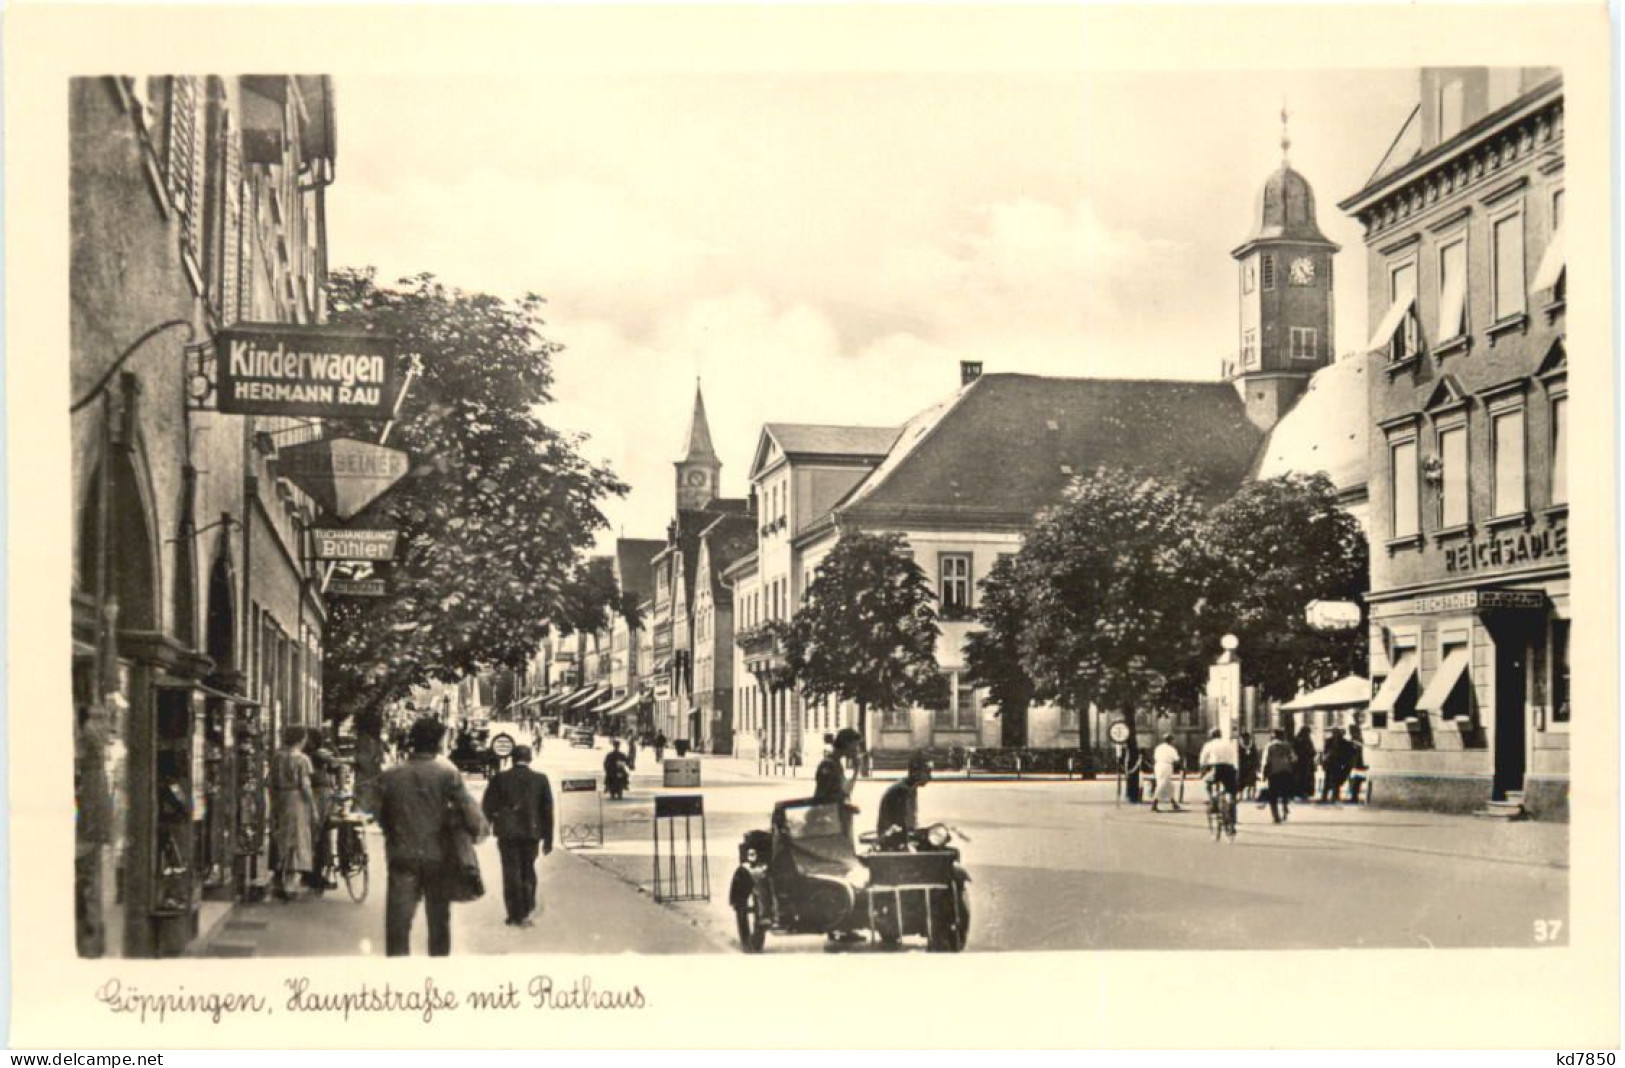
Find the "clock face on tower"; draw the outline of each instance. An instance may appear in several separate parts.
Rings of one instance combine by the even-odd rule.
[[[1312,284],[1315,278],[1315,268],[1314,261],[1308,257],[1300,257],[1293,260],[1290,266],[1290,280],[1293,285],[1304,286]]]
[[[686,481],[689,486],[698,488],[706,485],[707,481],[707,473],[703,470],[699,469],[689,470],[686,476]]]

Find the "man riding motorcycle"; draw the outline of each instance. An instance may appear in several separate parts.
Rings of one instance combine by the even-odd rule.
[[[918,830],[917,791],[931,780],[933,767],[926,754],[918,752],[911,757],[906,776],[888,788],[880,803],[877,827],[879,844],[882,849],[893,850],[905,848]]]

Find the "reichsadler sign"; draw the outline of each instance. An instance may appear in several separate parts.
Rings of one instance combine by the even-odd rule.
[[[217,340],[217,383],[219,411],[232,414],[388,419],[397,395],[395,343],[390,337],[326,327],[294,324],[238,324],[220,331]]]
[[[360,561],[388,561],[394,559],[398,534],[396,530],[361,529],[355,530],[312,528],[311,533],[314,543],[314,559],[319,560]]]

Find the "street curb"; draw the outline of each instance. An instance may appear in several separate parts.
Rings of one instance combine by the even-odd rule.
[[[1281,837],[1348,846],[1366,846],[1371,848],[1416,854],[1549,870],[1569,871],[1569,863],[1518,859],[1364,840],[1352,841],[1348,839],[1287,830],[1276,830],[1271,832]],[[1190,824],[1162,821],[1161,826],[1191,830],[1206,836],[1209,832],[1205,825]],[[1113,814],[1106,817],[1109,821],[1125,823],[1135,822],[1125,814]]]

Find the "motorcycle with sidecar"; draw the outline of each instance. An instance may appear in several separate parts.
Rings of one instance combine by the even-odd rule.
[[[863,835],[864,853],[854,847],[844,806],[797,799],[775,805],[770,829],[747,832],[739,847],[740,864],[730,884],[729,901],[735,912],[741,949],[751,954],[763,950],[767,934],[839,934],[868,931],[869,939],[896,946],[904,937],[923,936],[930,952],[959,952],[966,947],[970,918],[966,889],[970,877],[961,864],[959,851],[951,846],[952,832],[941,823],[906,837]]]

